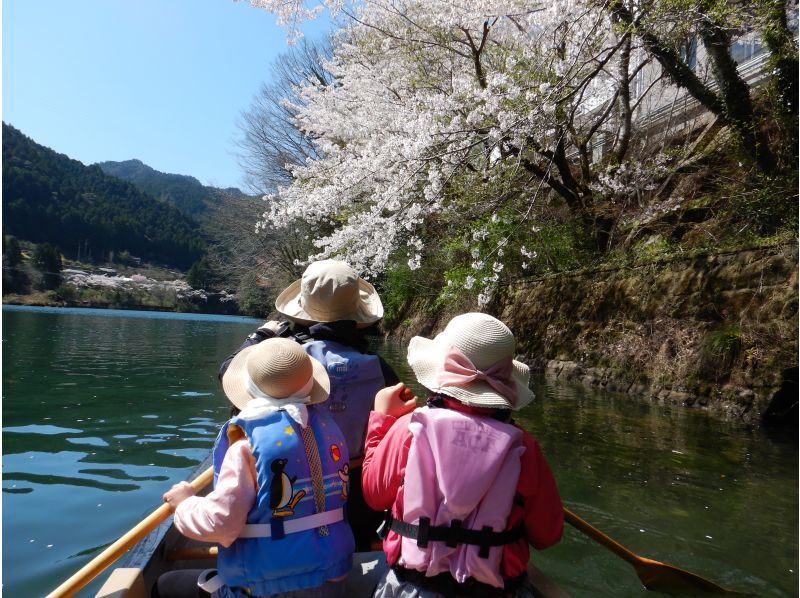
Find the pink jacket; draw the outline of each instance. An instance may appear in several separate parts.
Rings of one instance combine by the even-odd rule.
[[[519,500],[515,500],[505,528],[511,529],[518,525],[524,525],[526,537],[503,547],[500,568],[503,579],[515,578],[525,572],[529,558],[528,543],[538,549],[546,548],[560,541],[563,528],[563,508],[554,478],[537,442],[530,434],[521,430],[524,449],[520,462],[520,471],[516,484],[515,492]],[[411,413],[398,419],[378,412],[371,412],[368,426],[362,482],[365,500],[372,509],[391,509],[395,518],[404,520],[405,498],[404,479],[412,437],[409,427]],[[398,563],[402,550],[401,537],[390,531],[383,544],[389,564]],[[467,407],[455,400],[447,400],[445,404],[452,409],[486,416],[491,410]]]
[[[246,438],[237,441],[231,445],[225,455],[215,489],[205,497],[191,496],[179,504],[174,515],[174,523],[179,532],[188,537],[206,542],[218,543],[228,548],[243,531],[246,524],[247,515],[255,503],[257,493],[255,461]]]

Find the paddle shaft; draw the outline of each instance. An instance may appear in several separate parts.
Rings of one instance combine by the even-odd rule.
[[[72,596],[113,563],[129,549],[154,529],[172,514],[172,510],[168,504],[163,504],[156,509],[130,530],[109,546],[78,571],[49,594],[46,598],[67,598]],[[213,468],[211,466],[190,483],[197,493],[207,486],[213,480]]]
[[[563,509],[566,521],[571,525],[586,535],[590,537],[616,554],[631,564],[638,564],[642,558],[600,531],[565,507]]]

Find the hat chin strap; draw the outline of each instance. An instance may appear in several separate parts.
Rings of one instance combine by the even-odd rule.
[[[279,410],[283,410],[304,429],[307,425],[308,419],[307,405],[311,402],[310,394],[313,387],[314,379],[312,375],[303,387],[291,395],[280,398],[271,396],[263,392],[255,383],[245,367],[243,374],[245,388],[252,398],[238,416],[244,420],[260,418]]]

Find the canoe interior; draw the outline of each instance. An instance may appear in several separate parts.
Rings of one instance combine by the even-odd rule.
[[[189,539],[181,535],[174,527],[170,518],[143,539],[119,560],[115,567],[122,568],[140,569],[143,575],[146,596],[150,596],[152,589],[161,574],[174,570],[216,568],[216,557],[203,557],[214,545]],[[371,596],[374,589],[387,567],[383,551],[355,553],[353,567],[348,577],[346,596],[356,598]],[[557,584],[534,566],[529,564],[528,573],[535,589],[533,596],[544,598],[564,598],[568,596]],[[197,467],[187,480],[191,481],[211,465],[211,455]],[[131,596],[124,593],[105,594],[101,591],[97,596],[125,598]],[[198,495],[205,495],[210,489],[206,489]],[[188,554],[192,554],[191,558],[179,558]]]

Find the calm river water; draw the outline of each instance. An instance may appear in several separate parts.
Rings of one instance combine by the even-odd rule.
[[[254,328],[254,319],[102,310],[3,308],[3,496],[2,594],[15,598],[44,595],[159,504],[162,491],[182,478],[207,454],[217,429],[229,411],[216,379],[217,364]],[[704,413],[652,405],[629,398],[538,382],[534,386],[538,399],[519,414],[518,420],[538,438],[550,462],[567,506],[638,554],[683,567],[729,587],[759,596],[797,596],[798,585],[798,454],[796,438],[779,438],[707,417]],[[559,545],[534,556],[536,563],[574,596],[634,596],[646,594],[630,566],[570,527]],[[376,345],[404,378],[410,379],[401,345]],[[92,595],[101,584],[97,580],[83,595]]]

